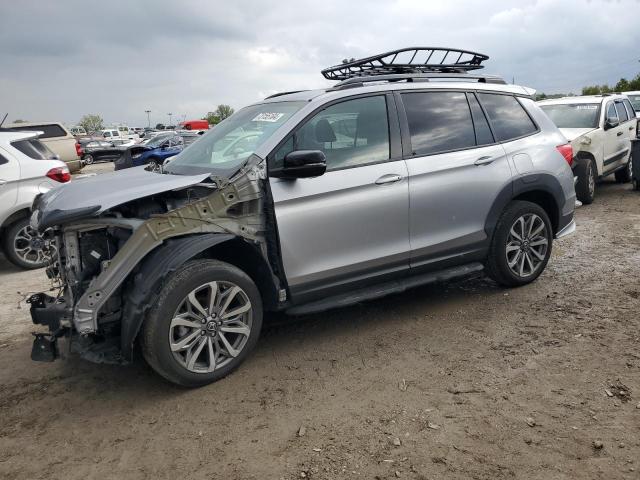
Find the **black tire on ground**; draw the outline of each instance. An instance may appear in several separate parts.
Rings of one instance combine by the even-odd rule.
[[[94,163],[94,159],[92,155],[91,154],[87,154],[82,158],[83,162],[87,165],[90,165]]]
[[[171,382],[186,387],[198,387],[217,381],[230,373],[242,363],[257,343],[262,324],[263,311],[260,292],[249,276],[235,266],[220,261],[200,259],[188,262],[169,276],[162,287],[145,319],[141,336],[142,352],[147,363],[159,374]],[[239,287],[246,293],[252,307],[250,333],[241,351],[228,363],[208,373],[190,371],[175,358],[170,345],[170,327],[173,316],[185,298],[196,288],[213,281],[218,282],[229,282]]]
[[[515,287],[525,285],[534,281],[545,269],[551,253],[553,237],[552,227],[548,216],[544,209],[535,203],[524,201],[512,201],[505,209],[498,222],[491,241],[486,266],[488,276],[501,285],[507,287]],[[545,227],[543,234],[547,241],[547,247],[544,256],[537,269],[527,276],[520,276],[509,267],[507,257],[507,245],[512,227],[518,219],[529,214],[535,215],[541,219]]]
[[[595,194],[596,168],[593,160],[584,158],[578,158],[576,161],[576,166],[574,172],[577,177],[577,181],[575,188],[577,199],[584,204],[590,204],[593,202]],[[590,175],[592,179],[590,182]]]
[[[627,164],[624,169],[619,170],[614,173],[615,179],[617,183],[626,183],[632,181],[632,157],[630,156]]]
[[[10,262],[19,267],[25,269],[36,269],[41,268],[46,265],[46,260],[39,263],[27,262],[20,257],[15,250],[14,245],[14,241],[19,232],[29,225],[29,218],[25,216],[24,218],[17,220],[6,229],[3,240],[3,247],[7,258]]]

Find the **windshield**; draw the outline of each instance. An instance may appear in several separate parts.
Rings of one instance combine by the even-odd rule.
[[[640,113],[640,95],[627,95],[635,111],[636,112]]]
[[[169,133],[167,134],[160,134],[156,136],[149,140],[146,144],[147,147],[156,148],[160,146],[163,142],[172,137],[176,135],[173,133]]]
[[[249,106],[239,111],[215,127],[175,157],[167,167],[166,172],[176,174],[195,174],[219,171],[230,174],[239,167],[287,120],[306,103],[304,102],[276,102]]]
[[[599,104],[584,104],[568,104],[540,105],[541,109],[548,115],[558,128],[597,128],[598,124],[599,108]]]

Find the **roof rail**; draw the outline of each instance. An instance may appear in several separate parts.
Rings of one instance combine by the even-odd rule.
[[[325,69],[321,72],[326,79],[333,80],[345,80],[356,77],[380,75],[437,72],[442,73],[462,73],[472,70],[483,68],[481,63],[489,58],[487,55],[469,51],[449,48],[431,47],[408,47],[357,60],[353,59]]]
[[[299,92],[307,91],[305,90],[298,90],[294,91],[288,91],[276,93],[271,95],[264,98],[264,100],[273,98],[290,94],[301,93]]]
[[[358,87],[364,86],[366,83],[383,82],[397,82],[401,81],[410,82],[428,82],[434,79],[441,80],[452,79],[458,81],[475,81],[479,83],[500,84],[504,84],[508,83],[502,78],[494,75],[484,75],[452,74],[434,72],[436,73],[414,74],[396,74],[355,77],[339,82],[327,91],[332,91]]]

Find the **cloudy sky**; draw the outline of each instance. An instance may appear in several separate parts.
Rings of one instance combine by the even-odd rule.
[[[614,83],[621,77],[631,78],[640,72],[640,0],[569,0],[469,1],[385,0],[187,0],[60,0],[54,1],[0,0],[0,116],[9,111],[9,119],[52,120],[73,124],[85,113],[98,113],[108,122],[126,122],[131,126],[146,125],[145,110],[151,109],[151,123],[168,122],[167,112],[173,112],[173,119],[198,118],[222,102],[238,108],[278,91],[328,86],[319,71],[348,57],[360,57],[407,46],[447,46],[483,52],[491,57],[485,70],[545,92],[578,92],[584,84]]]

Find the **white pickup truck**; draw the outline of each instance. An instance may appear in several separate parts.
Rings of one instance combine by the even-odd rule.
[[[631,140],[637,136],[638,121],[634,109],[627,96],[618,94],[606,94],[602,95],[566,97],[538,102],[539,106],[550,118],[571,143],[575,160],[573,166],[577,178],[576,189],[577,198],[584,204],[592,204],[595,194],[596,182],[606,176],[614,174],[617,182],[623,183],[631,180],[632,163],[631,152]]]

